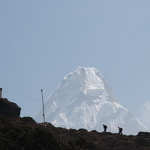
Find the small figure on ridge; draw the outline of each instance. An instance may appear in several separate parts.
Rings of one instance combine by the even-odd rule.
[[[107,126],[103,124],[104,132],[106,132]]]
[[[118,126],[119,132],[119,134],[122,134],[123,129],[119,127]]]

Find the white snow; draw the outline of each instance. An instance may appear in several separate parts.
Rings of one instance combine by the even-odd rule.
[[[88,68],[78,67],[75,71],[68,74],[64,77],[61,83],[58,87],[55,92],[48,97],[45,102],[45,111],[46,121],[51,123],[55,126],[63,127],[68,128],[76,128],[74,129],[84,128],[88,130],[96,130],[102,132],[103,130],[102,125],[106,123],[108,127],[108,131],[114,132],[118,132],[118,126],[124,127],[124,134],[136,134],[140,131],[144,131],[146,130],[145,126],[141,124],[137,118],[120,104],[103,76],[97,69],[93,68]],[[38,122],[42,122],[43,118],[42,117],[42,109],[39,114],[34,119]]]

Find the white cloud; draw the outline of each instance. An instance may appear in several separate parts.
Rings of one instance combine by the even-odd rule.
[[[150,102],[146,101],[142,107],[141,114],[141,118],[140,119],[143,123],[143,124],[147,126],[150,131]]]

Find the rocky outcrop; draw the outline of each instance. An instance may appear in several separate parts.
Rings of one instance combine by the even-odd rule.
[[[16,117],[20,117],[20,113],[21,109],[18,105],[14,103],[9,101],[8,99],[4,98],[0,98],[0,115],[7,117],[11,117],[15,118]]]
[[[54,127],[51,123],[45,122],[47,123],[36,123],[31,117],[15,118],[9,118],[11,119],[1,116],[0,117],[0,150],[31,150],[29,149],[36,150],[73,150],[150,150],[150,133],[146,132],[139,132],[138,135],[122,135],[109,132],[98,132],[95,130],[90,131],[90,132],[85,129],[82,128],[77,130],[75,129],[67,129],[59,127]]]

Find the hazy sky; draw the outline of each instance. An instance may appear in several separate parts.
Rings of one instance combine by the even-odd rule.
[[[3,96],[16,103],[22,108],[21,112],[21,116],[35,116],[42,106],[40,89],[44,90],[44,100],[57,88],[64,76],[78,68],[78,66],[87,67],[95,67],[104,75],[107,81],[120,103],[134,114],[146,125],[150,128],[150,8],[150,0],[95,0],[46,0],[42,1],[38,0],[23,1],[17,0],[11,1],[0,1],[0,84],[3,89]]]

